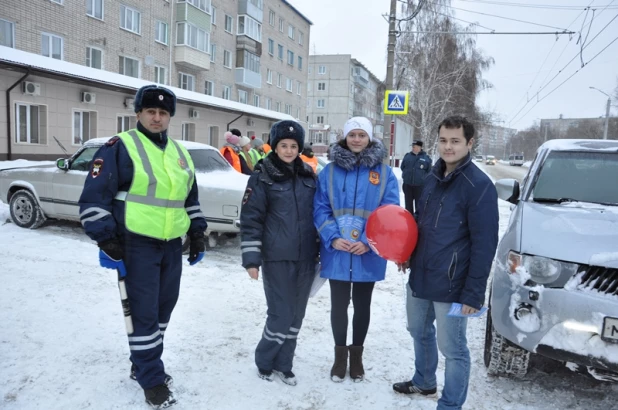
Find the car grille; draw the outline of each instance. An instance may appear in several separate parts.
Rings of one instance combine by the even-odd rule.
[[[581,287],[590,290],[595,290],[600,293],[611,295],[618,295],[618,269],[593,266],[582,266],[585,272],[581,279]]]

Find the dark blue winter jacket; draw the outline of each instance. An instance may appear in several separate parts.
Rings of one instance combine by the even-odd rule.
[[[498,242],[499,218],[497,195],[496,189],[489,177],[476,166],[468,155],[454,171],[445,177],[445,164],[442,159],[438,160],[427,179],[420,201],[420,206],[416,217],[419,230],[418,243],[410,261],[410,273],[409,284],[415,297],[438,302],[457,302],[479,309],[483,305],[487,281]]]
[[[402,174],[403,183],[407,185],[418,186],[422,186],[425,182],[425,180],[431,171],[432,165],[431,159],[422,149],[417,155],[409,151],[404,157],[400,167]]]
[[[113,137],[95,153],[79,202],[80,208],[80,219],[87,235],[98,243],[124,235],[128,232],[124,225],[125,211],[125,202],[114,199],[119,191],[129,191],[133,178],[134,170],[133,163],[123,142],[117,137]],[[204,232],[207,227],[206,219],[202,217],[190,216],[200,213],[197,184],[194,179],[193,185],[185,202],[185,207],[191,220],[191,224],[188,232]],[[167,143],[167,132],[152,134],[138,122],[137,129],[145,135],[159,147],[164,148]],[[96,162],[99,166],[95,177],[93,177],[92,167]]]
[[[241,212],[241,240],[242,266],[246,268],[261,266],[263,261],[314,261],[318,255],[317,232],[313,224],[313,199],[316,188],[315,174],[309,165],[305,164],[298,156],[293,166],[287,166],[273,151],[255,166],[254,172],[248,181]]]

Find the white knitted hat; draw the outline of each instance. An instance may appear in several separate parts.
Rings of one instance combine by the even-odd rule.
[[[373,137],[373,128],[372,124],[370,120],[364,117],[353,117],[346,122],[344,126],[343,131],[344,137],[348,137],[347,136],[349,132],[356,129],[360,129],[366,132],[369,137],[369,140],[372,141]]]

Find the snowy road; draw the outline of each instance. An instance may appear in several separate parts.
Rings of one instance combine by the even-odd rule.
[[[435,409],[435,400],[413,399],[392,393],[391,383],[410,378],[413,362],[412,342],[405,328],[404,279],[390,263],[386,280],[377,284],[372,307],[372,322],[366,344],[366,382],[333,384],[328,376],[333,356],[333,345],[329,322],[329,298],[328,285],[310,302],[299,340],[295,366],[300,385],[292,388],[277,381],[270,383],[257,379],[253,362],[253,350],[261,335],[266,309],[261,283],[251,281],[241,267],[237,239],[208,252],[205,262],[191,268],[185,263],[180,299],[166,334],[164,359],[167,371],[174,376],[179,409]],[[78,224],[50,222],[35,231],[21,229],[6,221],[9,214],[7,205],[0,203],[0,307],[4,321],[0,335],[0,409],[146,409],[141,389],[129,377],[128,349],[115,280],[112,273],[99,267],[96,246],[83,234]],[[470,410],[579,409],[617,409],[618,385],[599,382],[581,374],[572,373],[561,364],[535,358],[528,377],[520,381],[487,376],[482,363],[485,319],[470,319],[468,335],[473,363],[469,394],[465,408]],[[510,211],[507,203],[500,202],[501,232],[505,229]],[[438,376],[440,387],[443,382],[444,364],[441,360]]]

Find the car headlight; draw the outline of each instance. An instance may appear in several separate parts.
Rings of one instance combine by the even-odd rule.
[[[561,262],[549,258],[537,256],[524,255],[511,251],[508,255],[507,265],[509,273],[514,274],[519,274],[522,272],[518,272],[518,268],[523,268],[533,281],[540,284],[545,284],[553,282],[559,277],[563,267]]]

